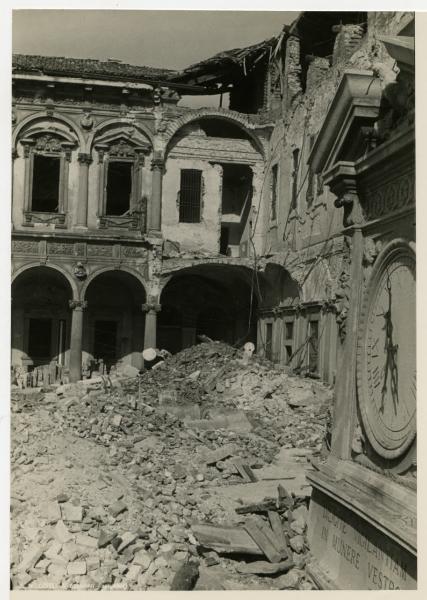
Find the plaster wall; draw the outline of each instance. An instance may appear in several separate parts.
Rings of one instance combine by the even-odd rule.
[[[214,253],[219,253],[221,201],[221,171],[215,166],[204,160],[169,158],[166,163],[166,169],[163,180],[162,229],[164,238],[179,243],[182,249],[193,251],[202,251]],[[202,171],[201,223],[179,223],[179,203],[180,175],[181,169],[196,169]]]

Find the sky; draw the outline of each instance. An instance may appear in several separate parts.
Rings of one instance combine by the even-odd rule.
[[[134,64],[175,69],[180,69],[211,56],[222,50],[251,45],[279,34],[284,24],[289,24],[298,16],[298,12],[252,11],[168,11],[124,10],[14,10],[12,20],[12,51],[17,53],[104,59],[113,58]]]

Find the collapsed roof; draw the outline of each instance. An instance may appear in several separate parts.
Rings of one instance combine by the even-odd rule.
[[[177,73],[171,75],[170,80],[176,82],[185,83],[193,85],[206,86],[206,93],[218,93],[221,89],[225,88],[245,76],[250,72],[264,59],[268,59],[276,45],[278,38],[274,37],[269,39],[245,48],[237,48],[230,50],[221,52],[207,59],[192,65]]]

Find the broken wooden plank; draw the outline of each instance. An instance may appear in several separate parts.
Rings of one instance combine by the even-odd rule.
[[[285,558],[289,556],[285,534],[280,516],[277,512],[273,511],[268,511],[268,516],[270,523],[272,529],[277,540],[279,544],[279,550]]]
[[[233,461],[232,461],[234,465],[237,469],[244,480],[250,482],[255,482],[258,480],[257,479],[249,465],[245,463],[240,459],[233,459]]]
[[[237,563],[236,568],[237,572],[244,574],[265,575],[269,575],[282,574],[287,572],[295,565],[290,559],[277,563],[271,563],[264,561],[256,561],[249,563]]]
[[[228,444],[209,452],[206,456],[205,461],[207,465],[212,465],[233,455],[235,451],[235,446],[232,444]]]
[[[282,560],[288,558],[288,553],[287,548],[284,548],[281,543],[276,536],[272,529],[260,516],[254,518],[254,520],[257,524],[259,528],[265,535],[269,540],[272,545],[280,555]]]
[[[213,549],[217,552],[228,553],[239,553],[255,555],[261,555],[264,553],[245,529],[231,526],[215,525],[208,523],[192,524],[192,531],[200,545]]]
[[[273,544],[269,538],[259,526],[257,522],[253,519],[249,519],[245,522],[244,527],[247,532],[255,542],[262,551],[269,561],[273,563],[277,563],[281,562],[281,555]]]
[[[276,510],[277,506],[277,500],[274,498],[267,498],[261,502],[257,503],[249,504],[239,507],[235,509],[237,514],[260,513],[265,513],[269,510]]]

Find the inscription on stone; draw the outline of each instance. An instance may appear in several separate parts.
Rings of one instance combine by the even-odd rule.
[[[310,507],[311,535],[310,543],[312,554],[321,570],[340,589],[383,590],[416,589],[416,558],[405,549],[363,520],[357,515],[346,509],[317,490],[314,490]]]

